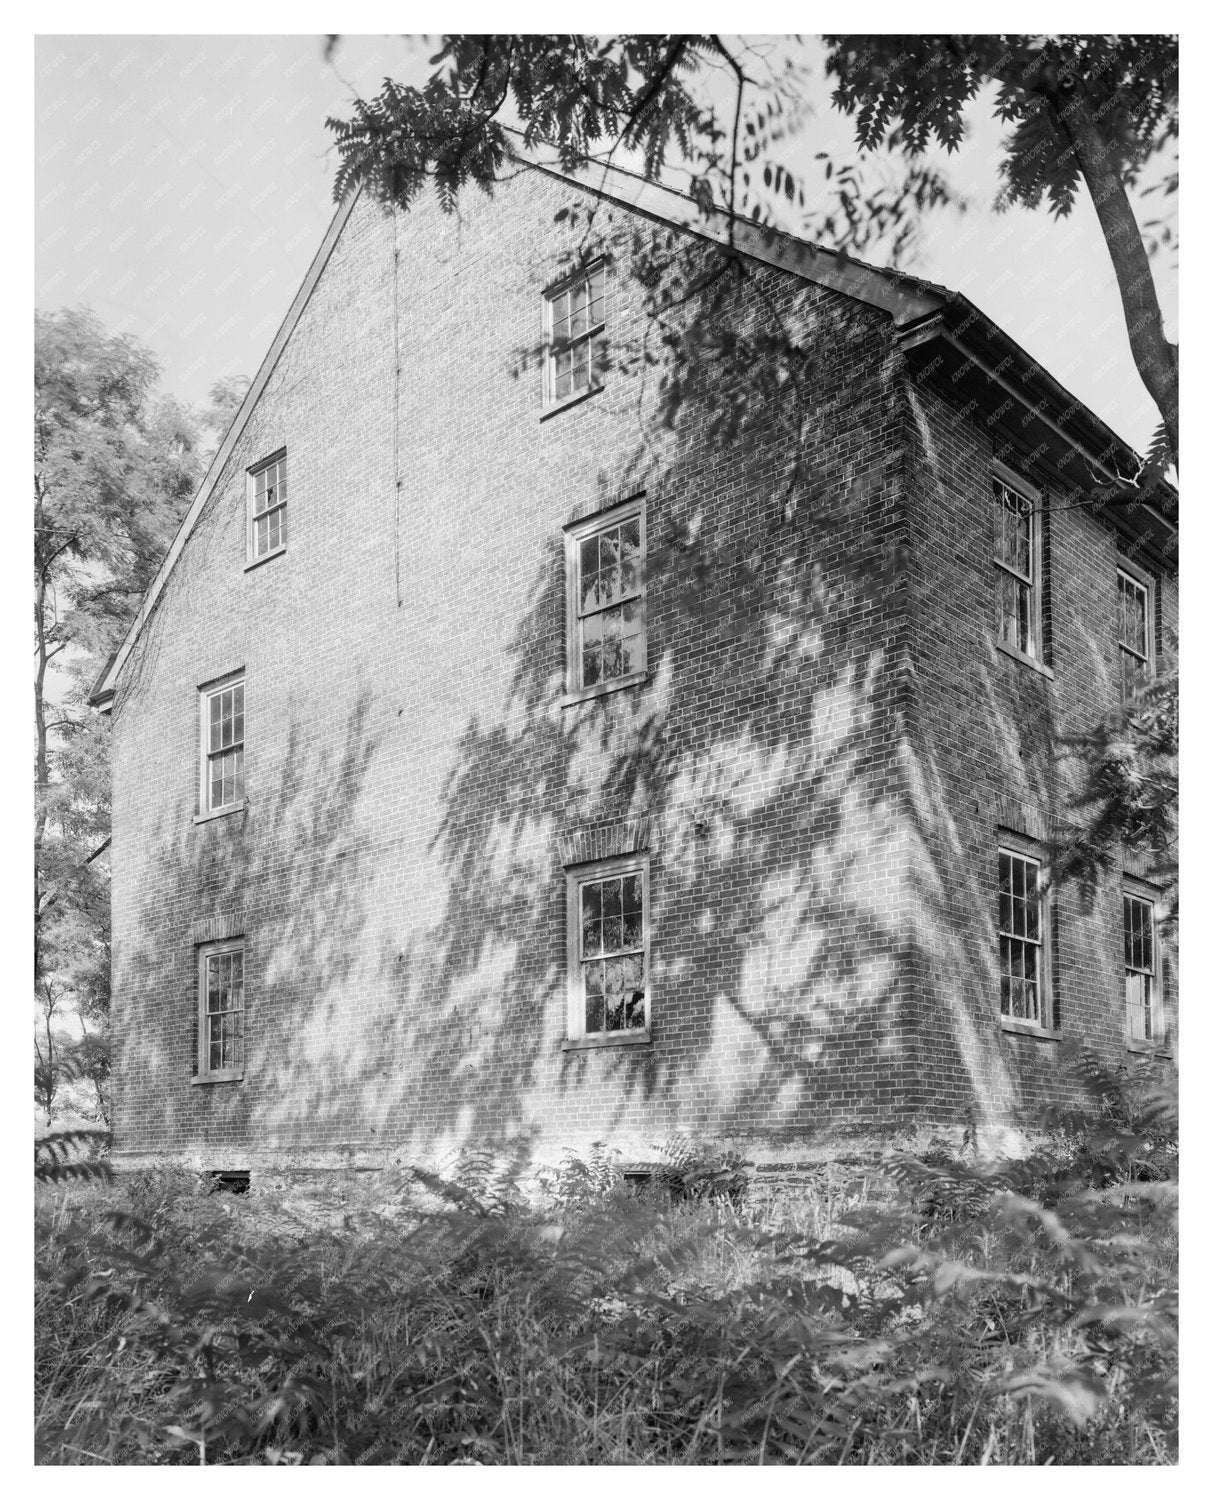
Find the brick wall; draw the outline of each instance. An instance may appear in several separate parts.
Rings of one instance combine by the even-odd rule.
[[[529,1136],[547,1158],[603,1138],[640,1157],[672,1130],[745,1141],[768,1154],[953,1118],[976,1086],[1001,1120],[1042,1084],[1032,1057],[1017,1060],[990,1009],[991,881],[986,853],[994,797],[1047,802],[1046,719],[1063,691],[1088,692],[1087,664],[1068,654],[1093,600],[1055,606],[1057,682],[1030,681],[988,657],[981,437],[931,394],[910,398],[882,313],[757,266],[734,292],[738,327],[786,326],[803,346],[802,396],[714,440],[711,392],[691,391],[673,430],[658,423],[633,257],[665,230],[584,197],[534,173],[448,217],[427,202],[398,220],[359,202],[123,677],[114,716],[114,1003],[118,1150],[129,1157],[167,1151],[212,1167],[432,1156],[486,1136]],[[653,908],[651,1045],[565,1052],[565,867],[596,829],[614,840],[644,828]],[[564,527],[642,491],[654,568],[648,586],[648,682],[564,707]],[[608,333],[630,362],[589,399],[540,420],[540,297],[590,233],[612,254]],[[246,940],[248,1064],[241,1083],[195,1084],[197,942],[240,931]],[[246,810],[197,823],[198,686],[242,666],[246,683]],[[245,571],[245,470],[285,445],[289,477],[287,553]],[[1114,1003],[1109,906],[1071,954],[1087,1010]],[[1007,783],[996,735],[1017,704],[1029,727],[1022,770]],[[897,543],[916,541],[911,573],[890,587],[876,582]],[[807,455],[810,483],[791,507],[784,486],[795,456]],[[693,569],[697,547],[716,565],[704,592]],[[936,606],[968,548],[949,614]],[[689,552],[663,548],[671,535],[698,538]],[[931,470],[919,421],[935,435]]]
[[[997,849],[1009,836],[1031,839],[1046,857],[1050,838],[1062,832],[1068,801],[1081,780],[1080,763],[1057,752],[1066,737],[1089,731],[1120,699],[1116,640],[1117,564],[1131,545],[1068,484],[1029,452],[1010,427],[988,422],[927,385],[909,392],[908,505],[915,542],[913,763],[915,943],[923,987],[924,1053],[931,1058],[926,1108],[939,1117],[972,1111],[983,1125],[1033,1124],[1042,1104],[1073,1097],[1061,1067],[1064,1041],[1086,1042],[1114,1066],[1125,1061],[1121,883],[1115,874],[1103,883],[1089,908],[1074,885],[1051,893],[1051,983],[1062,1035],[1056,1040],[1005,1031],[999,1020]],[[998,513],[991,494],[991,462],[996,457],[1043,494],[1044,673],[996,648],[994,587]],[[1175,574],[1154,564],[1152,571],[1161,628],[1176,628]],[[1164,996],[1173,1016],[1177,996]]]

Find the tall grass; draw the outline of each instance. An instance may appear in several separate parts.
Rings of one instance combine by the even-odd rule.
[[[565,1162],[538,1205],[474,1160],[454,1183],[415,1179],[333,1212],[330,1225],[299,1221],[282,1202],[190,1192],[181,1176],[41,1188],[38,1209],[37,1453],[41,1463],[922,1463],[1165,1463],[1175,1460],[1175,1191],[1171,1124],[1158,1101],[1130,1120],[1121,1091],[1094,1116],[1058,1118],[1054,1150],[1026,1162],[979,1167],[943,1157],[895,1163],[883,1193],[836,1170],[824,1188],[756,1207],[723,1188],[719,1163],[696,1178],[685,1159],[670,1182],[639,1194],[622,1185],[606,1159]]]

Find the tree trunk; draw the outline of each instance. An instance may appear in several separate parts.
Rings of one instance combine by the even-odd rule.
[[[1073,92],[1051,94],[1050,99],[1058,125],[1074,149],[1076,159],[1092,197],[1117,278],[1133,357],[1142,379],[1161,414],[1175,461],[1178,465],[1178,348],[1165,337],[1157,295],[1142,237],[1120,174],[1080,84]]]

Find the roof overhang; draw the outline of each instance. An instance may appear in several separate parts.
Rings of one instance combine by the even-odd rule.
[[[899,323],[920,318],[944,306],[949,295],[945,290],[902,272],[873,267],[853,257],[799,239],[780,230],[732,217],[722,209],[706,206],[670,188],[613,165],[590,162],[571,170],[519,151],[516,156],[518,163],[583,189],[666,226],[671,225],[744,256],[798,276],[889,313]]]
[[[1156,477],[1143,482],[1143,462],[1133,449],[972,304],[956,293],[944,309],[898,329],[897,340],[911,368],[984,416],[987,429],[1009,441],[1057,480],[1064,491],[1092,496],[1092,509],[1107,518],[1127,539],[1133,551],[1172,571],[1178,566],[1177,496],[1173,487]]]
[[[1176,493],[1171,486],[1156,481],[1148,492],[1140,483],[1143,465],[1138,455],[965,297],[906,273],[877,267],[769,227],[755,225],[615,165],[590,162],[572,170],[517,149],[515,161],[625,208],[878,309],[892,317],[900,347],[919,378],[933,379],[985,412],[987,423],[1026,447],[1070,489],[1110,489],[1100,508],[1136,548],[1164,567],[1177,567]],[[361,190],[354,187],[343,200],[280,327],[126,636],[95,684],[89,702],[105,711],[112,706],[120,673],[159,597],[328,261]]]

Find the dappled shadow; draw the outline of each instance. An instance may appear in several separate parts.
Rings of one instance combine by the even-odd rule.
[[[397,518],[395,613],[346,632],[352,662],[311,698],[289,696],[266,734],[246,813],[181,830],[182,807],[168,807],[148,830],[138,941],[123,951],[117,1133],[125,1151],[191,1150],[218,1164],[430,1158],[487,1138],[533,1138],[541,1156],[605,1139],[637,1155],[674,1130],[788,1151],[976,1118],[991,1131],[1028,1118],[1050,1065],[999,1030],[993,844],[1005,804],[1055,809],[1061,792],[1051,761],[1054,721],[1044,677],[1009,680],[996,659],[956,674],[948,634],[987,641],[983,568],[993,543],[964,496],[965,451],[988,463],[980,444],[915,405],[884,314],[763,267],[712,285],[713,347],[670,398],[645,368],[640,300],[620,322],[619,383],[524,437],[487,401],[449,435],[426,387],[412,410],[411,488],[442,485],[443,504],[406,504]],[[579,836],[630,828],[650,863],[652,1041],[620,1048],[567,1049],[566,862]],[[642,494],[648,538],[646,680],[593,699],[565,703],[565,526]],[[241,1084],[187,1085],[196,1049],[195,945],[156,940],[210,921],[246,937],[248,1062]],[[787,341],[786,401],[762,381],[722,415],[721,383],[736,384],[772,326]],[[963,546],[975,575],[953,589],[954,620],[930,610]],[[637,251],[629,230],[615,236],[615,267]],[[691,294],[678,313],[692,327],[705,310]]]

